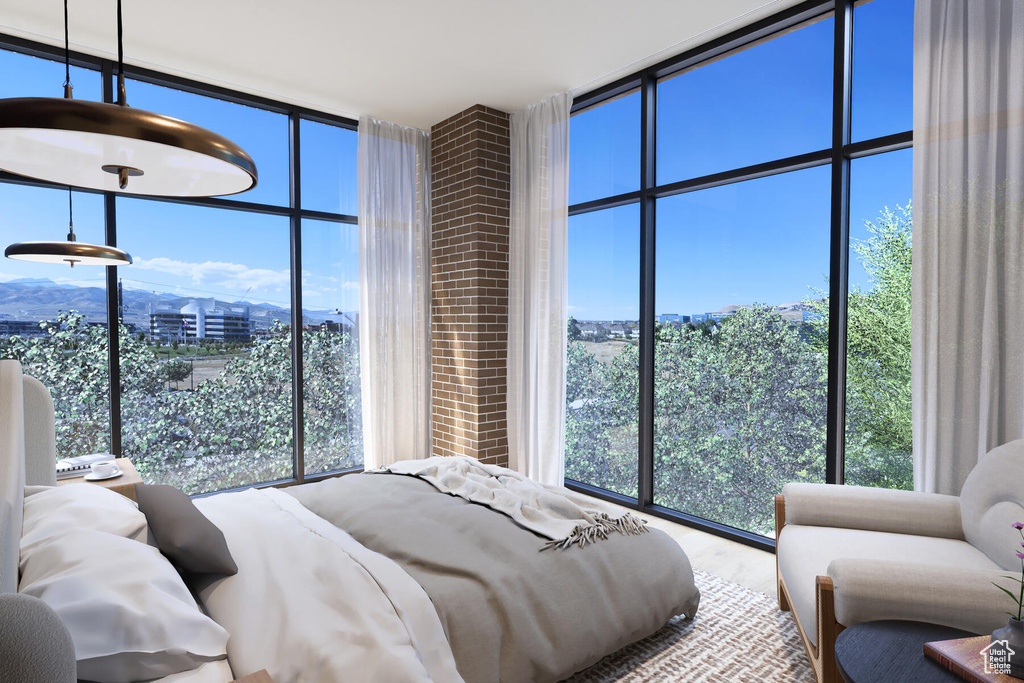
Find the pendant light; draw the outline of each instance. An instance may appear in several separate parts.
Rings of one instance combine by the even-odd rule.
[[[235,194],[252,189],[257,184],[257,169],[251,157],[239,146],[226,138],[199,126],[167,116],[132,108],[127,105],[123,70],[123,37],[121,3],[117,0],[118,92],[116,104],[72,100],[70,87],[65,86],[64,98],[0,98],[0,169],[16,174],[70,186],[140,195],[187,197],[202,197]],[[69,61],[67,4],[65,0],[65,54]]]
[[[73,217],[72,190],[68,186],[69,210],[69,231],[66,242],[50,241],[31,241],[12,244],[5,251],[5,256],[12,259],[51,263],[67,263],[73,268],[76,263],[87,265],[128,265],[132,263],[132,258],[128,253],[114,247],[78,242],[74,234]]]

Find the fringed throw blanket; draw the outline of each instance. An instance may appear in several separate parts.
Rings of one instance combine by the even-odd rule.
[[[483,464],[473,458],[437,456],[422,460],[401,461],[367,473],[388,473],[414,476],[428,482],[440,491],[490,508],[509,517],[519,525],[550,540],[541,549],[555,548],[566,549],[574,545],[583,546],[608,537],[612,531],[633,536],[647,532],[646,522],[627,511],[622,511],[587,496],[570,491],[562,487],[545,486],[509,469]]]

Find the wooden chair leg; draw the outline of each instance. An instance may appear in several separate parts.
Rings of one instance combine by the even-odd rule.
[[[785,612],[790,611],[790,601],[785,599],[785,593],[782,589],[782,580],[777,580],[775,587],[775,592],[778,593],[778,608]]]
[[[779,494],[774,496],[775,512],[775,527],[776,549],[778,546],[778,542],[782,529],[785,525],[785,499],[783,495]],[[783,611],[790,611],[791,607],[786,597],[778,564],[778,554],[776,553],[777,594],[779,609]]]
[[[842,683],[835,655],[835,643],[839,634],[845,627],[838,623],[835,616],[834,587],[831,577],[819,575],[816,579],[817,628],[817,644],[816,651],[817,666],[814,667],[819,683]]]

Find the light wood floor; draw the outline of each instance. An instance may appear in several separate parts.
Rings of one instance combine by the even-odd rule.
[[[686,553],[694,569],[699,569],[765,594],[774,598],[776,594],[776,567],[774,554],[646,514],[640,514],[650,526],[664,531],[678,543]]]

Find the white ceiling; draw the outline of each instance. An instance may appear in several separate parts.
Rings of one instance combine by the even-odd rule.
[[[470,0],[275,0],[128,0],[124,2],[125,62],[331,113],[355,117],[361,114],[425,129],[477,103],[511,112],[568,88],[578,94],[797,3],[797,0]],[[116,57],[116,0],[70,0],[70,34],[72,49],[103,57]],[[63,46],[63,0],[0,0],[0,32]]]

